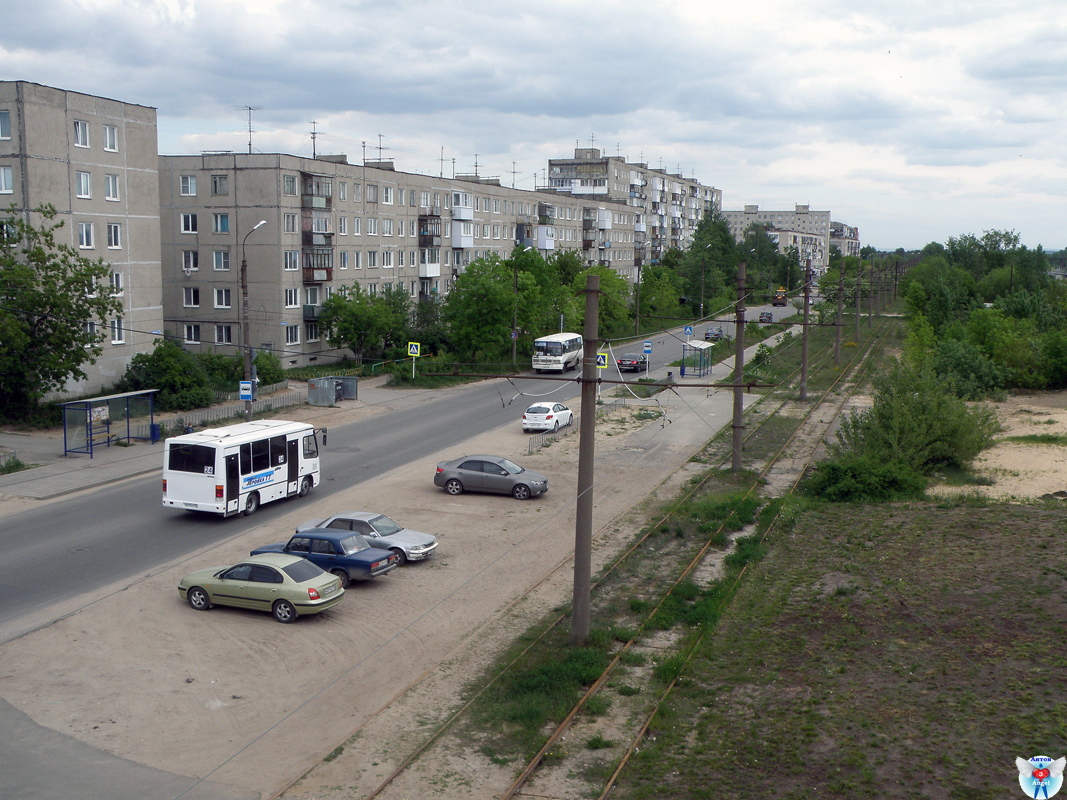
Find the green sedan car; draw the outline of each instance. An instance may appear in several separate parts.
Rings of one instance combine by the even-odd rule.
[[[199,570],[184,577],[179,584],[179,594],[193,609],[206,611],[214,605],[225,605],[270,612],[278,622],[290,623],[298,616],[318,613],[336,606],[344,594],[339,578],[326,572],[310,561],[300,556],[278,553],[268,553],[249,557],[236,565]]]

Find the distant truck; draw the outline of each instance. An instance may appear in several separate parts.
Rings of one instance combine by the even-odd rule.
[[[772,306],[787,306],[788,300],[785,287],[777,289],[771,302]]]

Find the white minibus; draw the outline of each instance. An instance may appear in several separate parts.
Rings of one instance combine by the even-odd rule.
[[[258,420],[171,437],[165,440],[162,490],[163,506],[232,516],[239,513],[252,514],[260,504],[295,495],[305,496],[320,480],[320,470],[317,431],[311,424],[276,420]],[[322,428],[323,442],[326,443],[326,429]]]
[[[558,371],[562,373],[567,370],[576,368],[581,364],[583,353],[583,340],[581,335],[576,333],[559,333],[539,338],[534,341],[534,350],[532,360],[532,366],[535,372],[548,371]]]

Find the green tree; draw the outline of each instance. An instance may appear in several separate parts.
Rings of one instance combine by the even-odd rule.
[[[162,410],[187,410],[210,406],[214,397],[209,385],[208,375],[200,361],[172,340],[156,340],[152,353],[139,353],[133,357],[120,383],[121,391],[136,391],[157,388],[156,401]]]
[[[361,362],[371,352],[380,352],[388,336],[395,335],[395,311],[388,300],[367,294],[357,283],[335,294],[324,302],[319,319],[320,327],[332,347],[346,347],[352,351],[357,361]]]
[[[473,262],[457,278],[443,309],[443,317],[449,327],[452,343],[461,359],[468,360],[499,360],[510,353],[512,318],[516,308],[513,289],[514,273],[499,257],[493,255]]]
[[[593,274],[599,275],[598,322],[598,334],[604,338],[616,338],[631,332],[631,318],[629,306],[630,287],[627,281],[614,270],[608,267],[596,266],[579,273],[574,279],[572,286],[577,326],[576,331],[581,332],[584,327],[585,311],[585,291],[588,275]]]
[[[33,212],[42,219],[38,227],[32,224],[11,205],[8,218],[0,222],[0,340],[0,416],[14,420],[30,409],[48,392],[61,390],[68,381],[86,378],[85,365],[93,363],[102,352],[101,341],[109,320],[122,313],[122,302],[109,289],[110,267],[101,260],[91,261],[66,244],[56,242],[54,233],[64,222],[53,223],[58,213],[52,205],[43,205]]]

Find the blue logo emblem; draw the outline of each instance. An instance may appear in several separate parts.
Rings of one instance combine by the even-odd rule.
[[[1067,757],[1062,757],[1054,761],[1046,756],[1036,756],[1026,760],[1016,757],[1016,763],[1019,773],[1019,784],[1026,796],[1032,798],[1052,798],[1059,792],[1063,784],[1063,774],[1067,761]]]

